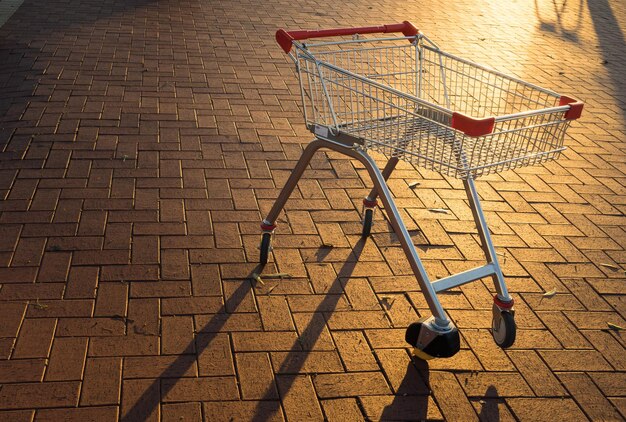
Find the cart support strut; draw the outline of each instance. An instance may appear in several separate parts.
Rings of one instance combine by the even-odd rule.
[[[509,347],[515,339],[513,300],[508,293],[475,186],[474,181],[471,176],[464,180],[465,189],[481,241],[481,243],[488,264],[431,282],[413,244],[412,240],[396,206],[386,182],[398,163],[398,157],[392,157],[381,172],[376,163],[359,143],[352,143],[347,139],[330,139],[319,135],[307,145],[267,216],[262,222],[263,238],[261,245],[261,263],[266,264],[271,247],[270,243],[277,218],[316,151],[322,148],[333,150],[357,160],[366,168],[374,186],[363,202],[374,206],[379,196],[389,220],[413,271],[432,314],[431,318],[424,318],[413,324],[407,329],[406,340],[415,347],[416,356],[426,359],[434,357],[448,357],[453,355],[460,349],[458,331],[447,316],[436,294],[491,275],[497,293],[494,298],[492,326],[496,343],[502,347]]]
[[[263,224],[273,226],[277,218],[315,152],[322,147],[342,153],[361,162],[367,170],[374,184],[374,190],[381,199],[388,217],[414,272],[434,318],[434,323],[431,328],[443,332],[450,331],[453,327],[438,299],[433,285],[430,281],[423,265],[417,254],[409,233],[405,226],[385,181],[386,177],[382,174],[375,162],[360,146],[349,145],[318,137],[308,144],[270,211]],[[386,168],[388,177],[398,160],[391,159]]]

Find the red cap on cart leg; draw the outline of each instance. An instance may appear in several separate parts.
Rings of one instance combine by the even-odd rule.
[[[514,303],[514,301],[512,297],[511,300],[507,302],[505,302],[500,299],[499,299],[498,295],[494,295],[494,302],[499,308],[506,309],[510,309],[513,307]]]
[[[366,198],[364,199],[363,200],[363,205],[367,208],[373,208],[377,206],[378,204],[377,200],[376,199],[372,200]]]
[[[276,224],[269,224],[261,223],[261,229],[264,231],[272,231],[277,227]]]

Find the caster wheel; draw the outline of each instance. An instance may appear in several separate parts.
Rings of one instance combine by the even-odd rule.
[[[416,322],[411,324],[410,324],[405,333],[405,341],[411,345],[414,346],[416,345],[418,340],[419,334],[422,324],[421,322]]]
[[[460,339],[458,331],[456,327],[447,332],[437,334],[435,338],[422,349],[417,346],[420,332],[423,328],[423,322],[419,321],[410,325],[405,332],[405,339],[414,349],[413,354],[417,357],[423,360],[429,360],[436,357],[440,358],[453,357],[460,349]]]
[[[259,262],[263,265],[267,264],[270,250],[271,240],[271,233],[263,233],[262,236],[260,247],[260,257]]]
[[[503,311],[494,315],[492,322],[492,334],[496,344],[503,349],[512,346],[516,337],[516,326],[513,315],[509,312]]]
[[[374,210],[371,208],[366,208],[365,211],[363,219],[362,236],[364,238],[369,236],[371,232],[371,228],[373,223],[373,218]]]

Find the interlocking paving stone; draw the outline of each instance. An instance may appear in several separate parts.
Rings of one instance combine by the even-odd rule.
[[[96,422],[106,420],[116,420],[118,415],[118,407],[108,406],[106,407],[83,407],[71,409],[42,409],[37,412],[35,418],[36,421],[47,421],[51,422],[59,420],[81,422]]]
[[[0,304],[0,420],[295,420],[551,420],[618,420],[626,418],[624,336],[615,326],[626,327],[626,230],[626,179],[623,141],[626,124],[624,47],[626,14],[617,0],[565,3],[556,7],[551,1],[484,3],[461,1],[340,3],[214,2],[27,0],[0,4]],[[582,118],[571,125],[560,160],[483,177],[476,183],[510,291],[516,300],[517,341],[509,351],[499,350],[490,337],[493,283],[487,278],[439,296],[461,333],[461,350],[454,358],[422,362],[411,358],[404,340],[405,327],[430,311],[383,210],[376,211],[370,239],[361,240],[361,202],[372,186],[363,166],[336,153],[317,153],[279,218],[269,264],[262,270],[257,265],[261,223],[311,136],[302,119],[299,84],[291,62],[275,44],[274,33],[279,27],[302,29],[397,22],[411,20],[442,48],[586,102]],[[439,278],[483,264],[480,242],[460,181],[401,162],[388,182],[429,276]],[[430,212],[428,208],[448,208],[448,214]]]

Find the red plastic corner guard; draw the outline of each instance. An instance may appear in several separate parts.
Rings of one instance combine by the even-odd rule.
[[[451,127],[460,131],[471,137],[476,137],[486,135],[492,133],[495,123],[495,117],[490,117],[478,119],[456,112],[452,113]]]
[[[559,102],[559,106],[567,105],[571,106],[569,110],[565,112],[564,116],[566,120],[573,120],[577,119],[581,116],[584,105],[582,101],[566,96],[561,96]]]
[[[276,41],[287,54],[291,49],[293,40],[303,40],[313,38],[318,38],[340,36],[346,36],[358,34],[387,33],[401,32],[404,36],[409,37],[416,36],[419,32],[418,28],[410,22],[406,21],[401,23],[376,26],[364,27],[342,28],[319,30],[310,30],[288,31],[280,28],[276,33]]]

